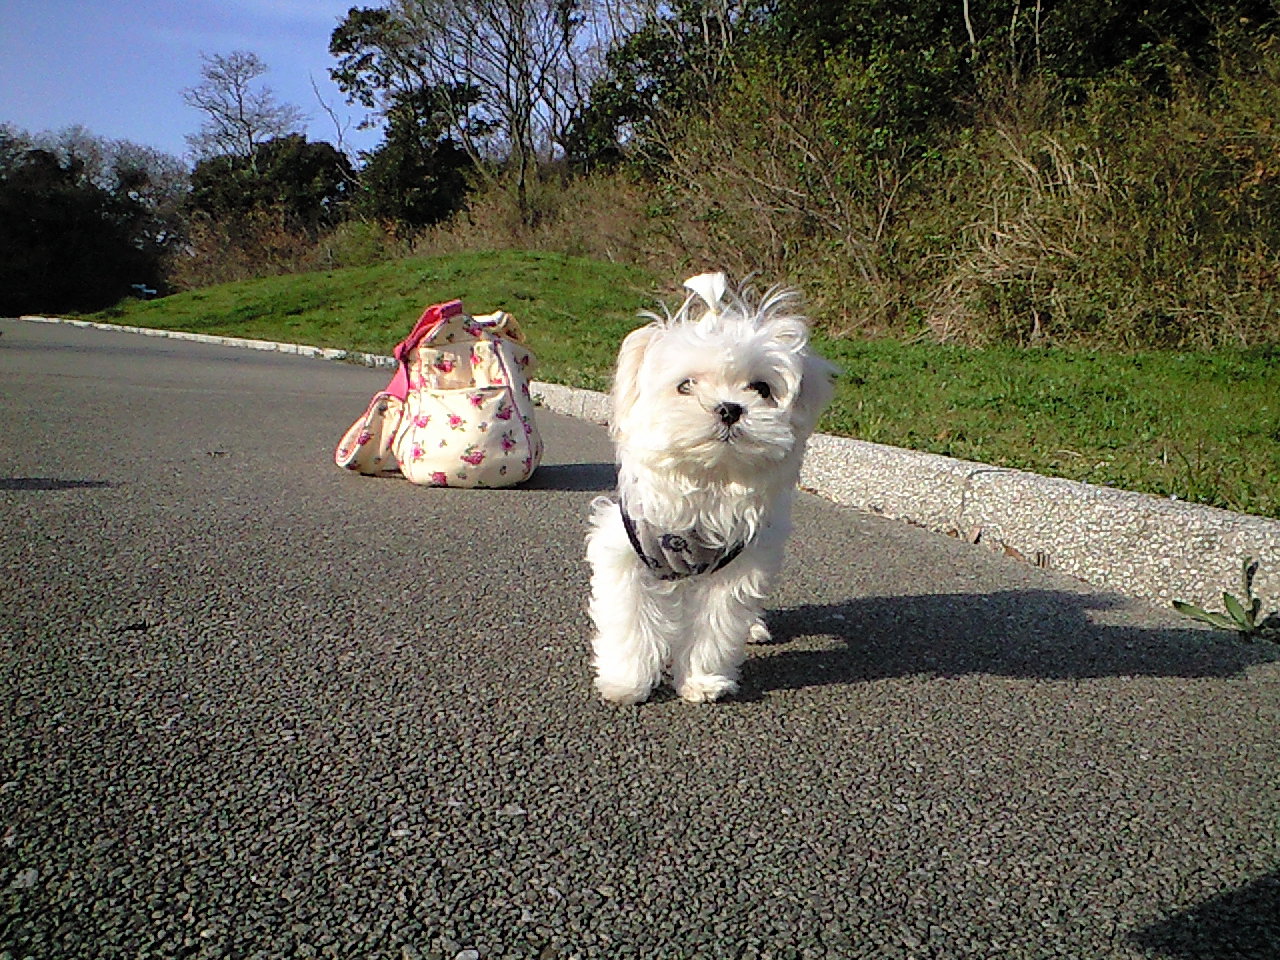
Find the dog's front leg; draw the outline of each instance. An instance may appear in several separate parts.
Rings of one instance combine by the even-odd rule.
[[[730,576],[719,576],[707,583],[695,585],[700,595],[698,601],[687,606],[697,613],[687,621],[684,641],[672,656],[672,681],[679,695],[688,702],[712,702],[737,691],[739,670],[745,655],[744,645],[761,623],[761,609],[758,601],[742,590],[742,583]]]
[[[668,655],[669,644],[663,628],[665,619],[663,598],[653,595],[643,581],[638,568],[628,573],[597,570],[592,577],[592,594],[590,612],[597,630],[592,640],[595,687],[605,700],[620,704],[632,704],[644,701],[661,679],[661,672]]]
[[[588,609],[596,629],[592,642],[596,689],[605,700],[621,704],[632,704],[644,701],[659,682],[670,650],[669,639],[673,624],[671,586],[656,583],[646,572],[634,553],[615,511],[597,511],[595,527],[588,541],[587,557],[591,567],[591,595]]]

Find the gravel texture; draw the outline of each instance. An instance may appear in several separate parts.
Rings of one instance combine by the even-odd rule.
[[[778,643],[751,650],[739,698],[696,707],[668,696],[625,710],[595,702],[589,682],[582,541],[587,504],[614,482],[604,430],[584,421],[543,413],[549,460],[526,487],[500,491],[437,490],[348,474],[331,465],[332,446],[387,375],[351,365],[81,328],[0,321],[0,410],[8,427],[0,486],[0,701],[0,958],[28,958],[783,958],[1259,958],[1280,956],[1280,667],[1277,648],[1202,630],[1167,612],[956,540],[802,495],[788,568],[769,617]]]

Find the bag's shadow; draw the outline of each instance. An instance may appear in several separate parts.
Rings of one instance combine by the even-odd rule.
[[[13,478],[0,478],[0,491],[55,491],[73,489],[83,489],[102,488],[114,486],[111,482],[105,481],[69,479],[39,477],[17,477]]]
[[[609,492],[616,487],[616,466],[612,463],[575,463],[571,464],[541,464],[530,478],[520,485],[521,489],[585,492]]]
[[[744,666],[743,692],[748,698],[772,690],[852,683],[919,674],[943,676],[982,674],[1053,679],[1121,676],[1220,677],[1236,675],[1252,665],[1280,660],[1280,646],[1265,642],[1247,643],[1228,633],[1176,627],[1147,628],[1102,622],[1106,611],[1126,602],[1115,597],[1047,590],[855,598],[832,605],[809,605],[770,612],[766,618],[775,642],[755,649]]]

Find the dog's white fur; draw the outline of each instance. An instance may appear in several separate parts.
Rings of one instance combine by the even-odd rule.
[[[831,396],[833,367],[809,349],[807,328],[795,290],[775,287],[759,299],[752,289],[728,290],[723,274],[704,274],[685,282],[691,292],[679,310],[630,333],[621,346],[612,394],[613,412],[610,428],[619,467],[619,493],[624,503],[659,529],[678,532],[696,528],[704,541],[723,547],[746,542],[742,552],[720,570],[677,581],[660,581],[634,551],[615,501],[599,497],[593,504],[586,554],[592,569],[590,611],[596,630],[592,643],[596,688],[605,700],[623,704],[643,702],[666,673],[682,699],[708,703],[735,691],[746,642],[769,640],[761,607],[780,568],[790,524],[791,503],[807,439]],[[727,425],[721,404],[738,405],[741,417]]]

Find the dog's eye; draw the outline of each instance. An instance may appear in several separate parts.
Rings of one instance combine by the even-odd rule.
[[[772,396],[772,391],[770,385],[766,382],[762,380],[749,383],[747,389],[758,393],[763,399],[770,399]]]
[[[685,379],[678,384],[676,389],[679,394],[686,395],[691,395],[694,381],[691,379]]]

